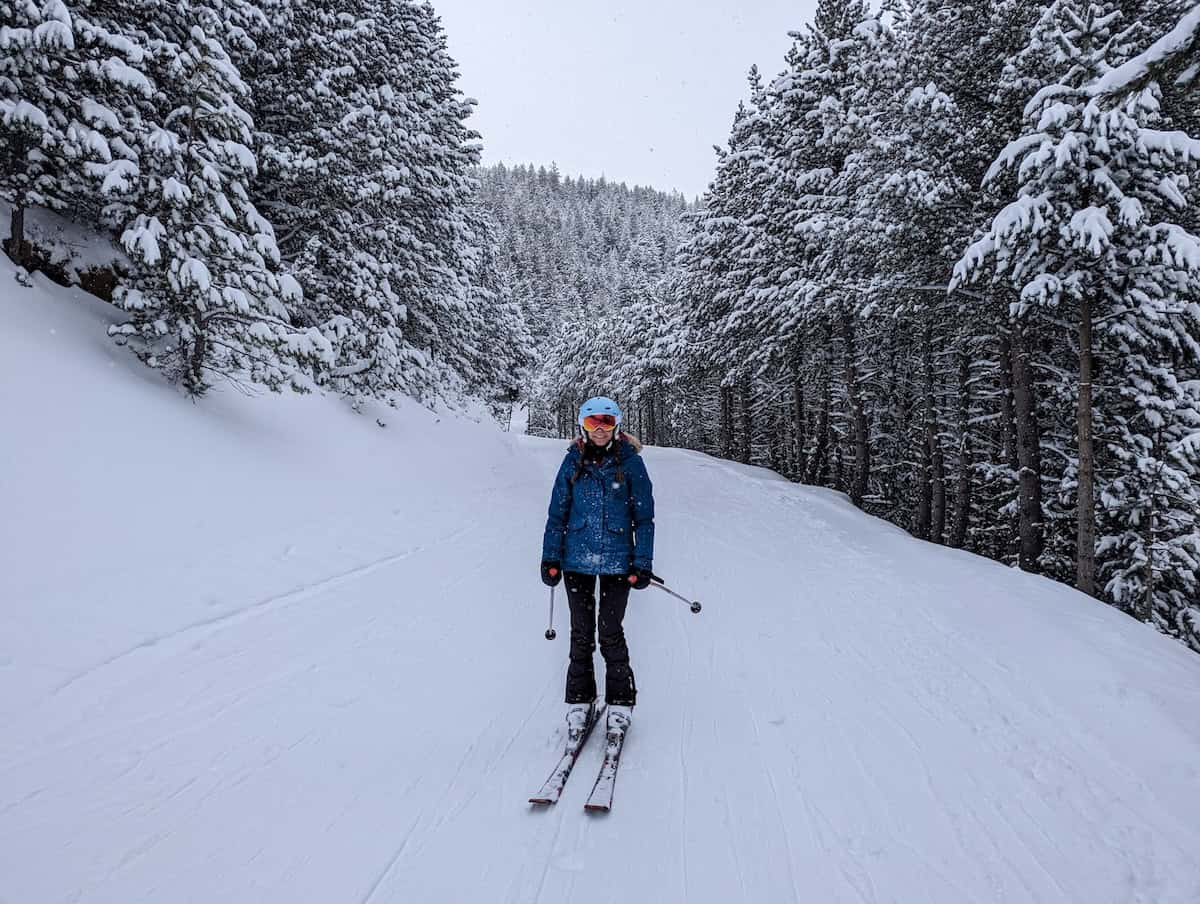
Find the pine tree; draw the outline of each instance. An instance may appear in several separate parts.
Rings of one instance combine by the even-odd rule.
[[[79,1],[72,10],[60,0],[38,4],[24,0],[0,1],[0,103],[0,197],[13,204],[7,252],[19,265],[33,266],[33,251],[24,234],[25,209],[40,206],[62,211],[70,206],[92,220],[100,220],[99,206],[93,199],[98,194],[125,194],[137,172],[137,136],[142,131],[137,111],[152,91],[144,71],[145,49],[121,32],[120,23],[102,19],[103,5]]]
[[[532,338],[519,306],[512,297],[511,287],[499,266],[497,230],[485,211],[476,204],[468,213],[470,243],[464,251],[468,288],[465,315],[451,322],[448,339],[453,358],[449,363],[455,373],[462,375],[467,394],[489,401],[497,412],[508,410],[521,396],[534,360]]]
[[[1197,390],[1200,386],[1196,230],[1195,88],[1199,80],[1190,3],[1124,4],[1120,8],[1158,33],[1120,26],[1116,7],[1061,0],[1043,9],[1020,0],[950,5],[914,0],[892,9],[893,34],[859,7],[819,4],[816,28],[797,36],[783,73],[741,106],[701,208],[687,218],[688,233],[662,297],[640,304],[617,367],[606,370],[636,402],[636,417],[655,423],[645,404],[652,379],[660,388],[653,415],[704,399],[719,421],[706,431],[669,423],[669,441],[775,467],[788,476],[839,489],[930,540],[949,542],[1079,585],[1196,646],[1198,545]],[[592,358],[580,364],[566,354],[551,361],[563,369],[554,387],[564,401],[603,370]],[[563,337],[571,354],[589,350],[579,326]],[[658,320],[675,332],[674,344],[646,326]],[[621,290],[632,300],[639,292],[627,277]]]
[[[255,189],[268,215],[281,226],[284,258],[306,291],[306,304],[293,310],[294,318],[331,336],[337,357],[328,379],[335,389],[357,397],[404,393],[430,401],[469,375],[456,368],[462,329],[458,321],[469,313],[475,236],[467,211],[474,188],[470,169],[477,161],[476,135],[464,125],[471,109],[455,86],[456,72],[435,14],[428,3],[405,0],[359,0],[333,10],[305,0],[273,0],[272,26],[260,36],[263,51],[253,72],[265,166]]]
[[[285,300],[299,298],[300,290],[293,280],[276,275],[279,257],[272,228],[251,203],[247,189],[256,171],[251,120],[238,101],[248,92],[220,39],[230,27],[225,7],[181,6],[152,19],[155,76],[166,115],[143,138],[140,211],[123,233],[122,242],[138,266],[135,283],[119,288],[114,301],[131,315],[129,321],[111,330],[121,341],[130,343],[146,362],[161,368],[193,395],[201,395],[217,376],[245,376],[274,390],[288,384],[301,391],[308,385],[300,372],[316,370],[329,359],[328,345],[317,331],[296,332],[288,322]]]
[[[1179,634],[1182,602],[1196,587],[1197,520],[1196,457],[1188,438],[1200,422],[1200,396],[1175,376],[1174,362],[1200,360],[1200,321],[1190,301],[1200,290],[1200,245],[1194,235],[1162,217],[1187,204],[1182,187],[1200,159],[1200,142],[1152,128],[1158,111],[1157,86],[1152,84],[1111,108],[1101,103],[1091,85],[1130,53],[1134,31],[1122,28],[1116,5],[1055,0],[1034,31],[1028,55],[1043,64],[1052,48],[1061,77],[1037,91],[1026,108],[1027,133],[1008,145],[988,176],[1012,167],[1020,180],[1018,197],[996,217],[988,234],[971,246],[955,271],[958,282],[984,271],[1020,290],[1021,305],[1055,309],[1076,323],[1077,405],[1075,461],[1066,477],[1073,484],[1076,516],[1075,584],[1086,593],[1098,592],[1097,576],[1108,579],[1106,589],[1120,603],[1134,605]],[[1105,515],[1096,518],[1097,497]],[[1101,520],[1099,544],[1093,531]],[[1149,527],[1157,511],[1164,516]]]

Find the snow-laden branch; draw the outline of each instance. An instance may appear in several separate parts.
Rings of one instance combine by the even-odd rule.
[[[1086,89],[1094,96],[1106,96],[1131,92],[1138,89],[1155,77],[1155,73],[1182,56],[1197,53],[1200,49],[1200,3],[1196,3],[1180,20],[1175,27],[1140,54],[1105,74]],[[1194,79],[1197,73],[1196,67],[1190,67],[1184,75]]]

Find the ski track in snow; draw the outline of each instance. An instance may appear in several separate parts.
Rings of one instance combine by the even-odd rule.
[[[394,454],[424,456],[415,476],[400,458],[382,457],[370,467],[395,470],[395,484],[326,501],[316,514],[224,536],[205,558],[158,561],[142,597],[90,619],[60,650],[12,650],[5,662],[7,736],[0,745],[0,898],[7,901],[123,903],[479,901],[603,904],[632,901],[989,904],[1193,904],[1200,899],[1200,725],[1200,658],[1069,590],[959,552],[935,548],[854,510],[836,493],[791,485],[766,472],[677,450],[647,449],[658,509],[656,570],[678,591],[705,604],[699,616],[658,590],[632,593],[626,627],[640,694],[609,814],[595,818],[582,810],[601,761],[602,733],[592,735],[558,804],[538,810],[525,804],[557,757],[569,627],[561,597],[555,611],[559,640],[543,641],[547,597],[535,573],[548,492],[564,443],[472,433],[425,440],[433,426],[395,415],[388,436],[404,435]],[[61,590],[30,570],[12,586],[42,588],[14,618],[29,637],[52,637],[78,586]],[[87,596],[118,606],[138,583],[118,567],[96,563]],[[217,613],[204,618],[203,563],[221,562]],[[187,586],[177,602],[162,589]]]
[[[419,545],[403,552],[388,556],[282,593],[255,602],[211,618],[188,624],[182,627],[144,640],[116,654],[73,675],[54,688],[54,694],[59,693],[102,670],[144,650],[160,646],[171,641],[182,640],[197,632],[205,633],[222,628],[281,606],[293,604],[309,598],[322,591],[333,589],[348,581],[367,575],[381,568],[394,565],[429,548],[452,542],[467,532],[466,528],[453,531],[429,545]]]

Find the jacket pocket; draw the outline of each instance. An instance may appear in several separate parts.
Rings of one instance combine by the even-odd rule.
[[[627,498],[616,497],[618,498],[608,500],[605,509],[605,523],[608,531],[615,534],[629,535],[631,528],[631,517]]]

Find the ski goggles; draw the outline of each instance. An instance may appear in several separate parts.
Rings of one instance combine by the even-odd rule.
[[[613,430],[617,424],[617,420],[615,416],[608,414],[595,414],[584,417],[582,424],[584,429],[589,432],[599,429]]]

